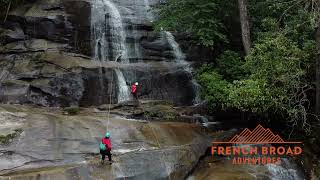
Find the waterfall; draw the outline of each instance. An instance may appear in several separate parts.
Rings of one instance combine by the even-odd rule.
[[[117,7],[111,1],[107,0],[93,0],[91,12],[91,30],[93,42],[92,44],[93,48],[93,56],[95,61],[100,62],[112,61],[122,63],[129,63],[128,53],[128,49],[126,46],[126,33],[122,22],[122,18],[120,13]],[[173,51],[176,63],[183,65],[185,70],[191,74],[192,74],[192,69],[189,63],[185,61],[185,56],[181,50],[173,35],[169,32],[164,31],[164,36],[171,47]],[[130,90],[126,83],[125,77],[118,67],[115,71],[117,77],[118,85],[118,102],[126,101],[130,99]],[[151,21],[154,19],[149,2],[148,0],[144,0],[145,12],[145,16]],[[199,90],[199,86],[193,78],[192,82],[196,95],[194,101],[194,105],[200,102]],[[139,48],[136,43],[134,48],[138,59],[140,58],[139,53]]]
[[[124,76],[120,69],[115,69],[116,74],[118,79],[118,87],[119,85],[118,90],[119,88],[118,97],[118,102],[124,102],[130,100],[130,92],[129,88],[126,83]]]
[[[170,32],[166,31],[165,32],[166,38],[172,49],[174,54],[175,58],[176,61],[182,64],[187,64],[185,65],[189,64],[185,61],[185,55],[183,54],[181,49],[178,43],[176,42],[174,37]]]
[[[186,67],[184,69],[191,74],[192,74],[192,69],[190,65],[186,60],[185,62],[185,55],[182,51],[179,45],[176,41],[174,36],[169,32],[168,31],[164,31],[163,37],[165,38],[171,47],[171,48],[173,51],[175,59],[176,62]],[[196,94],[194,100],[193,99],[193,104],[198,104],[201,102],[200,93],[200,86],[195,79],[192,79],[192,83]],[[146,11],[146,15],[151,22],[154,20],[154,16],[151,10],[152,10],[150,6],[149,0],[144,0],[144,4]]]
[[[97,60],[104,61],[108,60],[111,61],[115,61],[124,63],[128,63],[128,57],[127,48],[125,44],[126,38],[121,16],[119,11],[115,5],[108,0],[94,0],[92,4],[91,15],[92,39],[94,39],[94,58]]]
[[[95,61],[99,62],[102,67],[102,62],[111,61],[122,63],[129,63],[127,50],[126,43],[126,36],[124,28],[122,22],[122,18],[120,12],[114,4],[108,0],[93,0],[91,12],[91,31],[93,43],[93,56]],[[118,102],[122,102],[130,100],[130,92],[129,88],[126,84],[124,76],[122,72],[119,68],[116,68],[115,71],[117,77],[118,89]],[[99,70],[100,76],[100,80],[102,83],[102,69]],[[104,85],[101,85],[103,91]]]
[[[185,60],[185,56],[181,49],[179,45],[176,41],[174,37],[170,32],[166,31],[165,32],[165,36],[173,51],[175,57],[175,61],[180,64],[184,65],[185,67],[184,69],[191,74],[192,74],[192,68],[190,64],[186,61]],[[195,105],[200,103],[201,102],[200,93],[200,86],[195,79],[192,79],[192,83],[194,88],[195,93],[195,97],[193,101],[193,102]]]
[[[146,11],[146,15],[149,20],[152,21],[154,20],[154,16],[152,12],[150,11],[152,10],[150,5],[149,0],[144,0],[144,3]]]

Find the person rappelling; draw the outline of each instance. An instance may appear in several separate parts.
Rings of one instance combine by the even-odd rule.
[[[101,162],[101,164],[104,164],[105,157],[107,154],[110,164],[112,163],[111,153],[111,149],[112,145],[111,147],[110,133],[108,131],[105,135],[105,137],[103,137],[100,143],[100,149],[101,159],[102,157]]]
[[[132,84],[131,89],[131,93],[133,96],[138,105],[139,105],[139,102],[137,92],[137,86],[140,84],[138,82],[134,82],[136,83]]]

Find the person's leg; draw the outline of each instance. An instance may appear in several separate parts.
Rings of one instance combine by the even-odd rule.
[[[137,98],[137,93],[133,93],[132,91],[131,95],[132,94],[134,102],[137,106],[138,103],[136,102],[138,101]]]
[[[111,152],[109,151],[107,151],[107,155],[110,162],[112,161],[111,154]]]
[[[104,152],[106,151],[100,150],[100,153],[102,157],[102,162],[104,162],[106,153]]]
[[[134,93],[134,96],[138,106],[139,106],[139,102],[137,93]]]

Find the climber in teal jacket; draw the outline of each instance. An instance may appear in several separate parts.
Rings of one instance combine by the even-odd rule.
[[[110,138],[110,134],[108,131],[105,135],[105,137],[103,137],[100,143],[100,153],[102,158],[101,163],[104,164],[105,157],[107,154],[110,163],[112,162],[111,155],[111,149],[112,147]]]

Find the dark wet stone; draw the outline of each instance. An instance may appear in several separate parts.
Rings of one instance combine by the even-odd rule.
[[[148,123],[124,119],[111,115],[109,121],[99,113],[95,113],[89,109],[82,109],[79,115],[70,116],[62,114],[59,109],[12,105],[0,105],[0,113],[13,113],[11,114],[23,113],[23,121],[20,116],[10,116],[11,118],[17,118],[20,123],[18,126],[23,130],[22,134],[8,146],[0,146],[0,180],[8,179],[16,180],[22,177],[29,179],[35,178],[40,179],[110,179],[166,179],[170,176],[171,179],[183,179],[188,173],[197,163],[201,155],[205,152],[207,147],[210,142],[202,128],[194,124],[180,123]],[[108,165],[107,161],[105,165],[100,165],[98,150],[98,145],[108,125],[111,134],[113,161],[112,165]]]
[[[98,67],[82,67],[83,61],[92,61],[91,27],[90,17],[91,13],[91,2],[86,0],[54,0],[52,1],[30,1],[9,13],[6,23],[2,25],[0,38],[2,43],[0,50],[1,58],[0,71],[4,73],[1,76],[1,87],[0,98],[2,102],[19,103],[30,103],[45,106],[70,106],[74,105],[85,106],[95,106],[110,103],[117,103],[119,86],[114,76],[114,67],[110,66]],[[137,81],[141,83],[138,93],[141,99],[169,100],[179,105],[192,105],[196,95],[191,73],[179,62],[175,62],[175,57],[173,49],[164,33],[154,32],[150,18],[144,0],[134,1],[121,0],[114,2],[123,17],[123,25],[127,33],[126,45],[129,49],[128,57],[132,65],[128,67],[118,67],[124,74],[126,82],[128,86]],[[53,59],[72,63],[66,67],[49,62],[44,58],[46,62],[40,61],[38,55],[45,54],[49,52],[56,52],[62,55],[50,58]],[[82,57],[80,64],[71,60],[75,57]],[[153,6],[160,1],[152,0],[148,5]],[[139,63],[145,64],[141,68]],[[11,93],[4,89],[10,89]],[[16,87],[16,91],[12,91]]]

